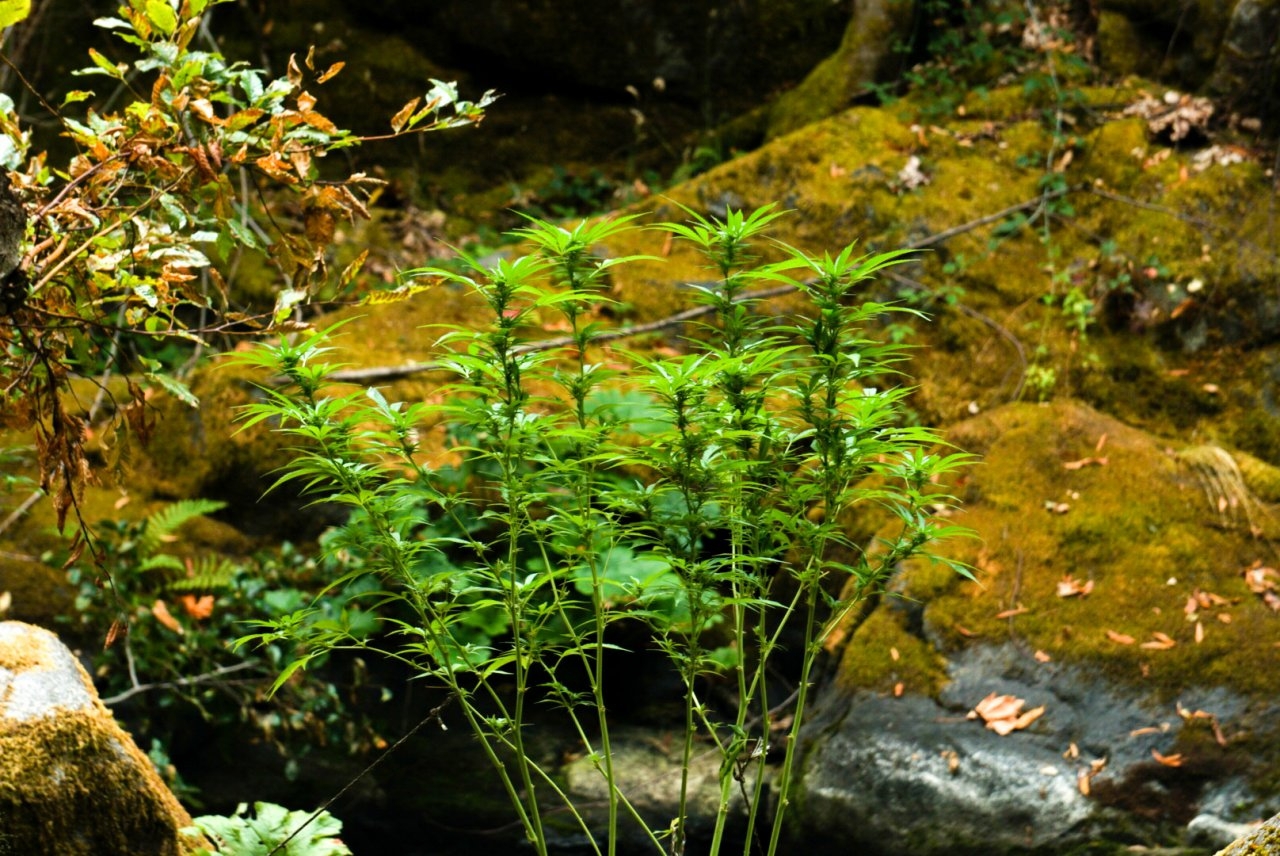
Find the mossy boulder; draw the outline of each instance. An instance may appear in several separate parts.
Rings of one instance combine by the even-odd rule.
[[[1280,815],[1276,815],[1256,829],[1231,844],[1219,852],[1216,856],[1275,856],[1280,853]]]
[[[1027,848],[1067,848],[1105,839],[1158,846],[1187,843],[1189,823],[1199,815],[1240,822],[1274,810],[1280,801],[1280,754],[1276,751],[1280,650],[1279,573],[1269,568],[1270,544],[1280,525],[1231,452],[1216,446],[1188,446],[1135,429],[1074,401],[1006,406],[952,427],[948,439],[983,458],[955,487],[965,503],[953,521],[973,528],[978,538],[944,545],[947,555],[971,563],[977,580],[971,583],[940,566],[915,561],[901,570],[888,597],[851,631],[824,699],[800,797],[802,825],[837,823],[875,841],[892,827],[903,853],[1005,853]],[[991,693],[1024,699],[1026,710],[1044,706],[1043,714],[1003,737],[968,714]],[[869,791],[875,807],[852,808]]]
[[[881,0],[857,0],[853,5],[853,13],[837,50],[817,65],[799,85],[778,97],[770,106],[766,137],[773,138],[796,130],[806,125],[845,110],[857,95],[862,94],[868,84],[882,82],[890,66],[890,61],[900,59],[894,46],[907,40],[916,17],[915,4]]]
[[[1099,4],[1097,41],[1100,65],[1113,75],[1140,74],[1186,90],[1204,91],[1223,100],[1229,109],[1256,116],[1273,113],[1279,93],[1275,84],[1275,72],[1280,56],[1276,47],[1280,29],[1280,4],[1272,0],[1200,0],[1173,4],[1156,0],[1104,0]]]
[[[90,679],[70,651],[49,631],[19,622],[0,622],[0,828],[0,842],[12,853],[70,856],[130,856],[141,853],[168,856],[190,853],[204,841],[188,838],[179,831],[191,825],[191,818],[160,779],[153,766],[100,701]]]

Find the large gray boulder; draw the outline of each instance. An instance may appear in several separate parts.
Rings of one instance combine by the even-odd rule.
[[[179,834],[192,820],[158,776],[150,762],[102,704],[87,674],[73,655],[51,631],[18,621],[0,622],[0,822],[0,853],[70,856],[178,856],[195,848]]]

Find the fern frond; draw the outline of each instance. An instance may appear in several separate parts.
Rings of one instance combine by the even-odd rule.
[[[226,506],[225,502],[203,499],[184,499],[168,505],[148,517],[139,540],[140,556],[148,557],[156,553],[162,545],[167,540],[185,523],[193,518],[216,512]]]
[[[224,557],[205,555],[195,560],[187,576],[169,582],[165,587],[166,592],[176,594],[186,594],[224,593],[232,589],[235,576],[240,569],[239,565]]]

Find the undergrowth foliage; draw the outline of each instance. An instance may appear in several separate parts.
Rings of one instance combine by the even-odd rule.
[[[451,300],[466,291],[486,304],[490,323],[480,329],[445,327],[435,345],[452,378],[438,402],[392,403],[379,391],[331,387],[335,328],[260,347],[240,359],[288,379],[288,385],[264,385],[262,400],[245,408],[245,425],[269,424],[299,441],[277,483],[301,483],[317,500],[347,505],[351,517],[327,544],[349,560],[335,588],[373,577],[380,583],[362,596],[382,617],[382,632],[355,634],[339,621],[310,621],[307,608],[266,623],[243,644],[292,643],[299,652],[275,684],[334,649],[379,650],[447,689],[502,782],[524,832],[539,854],[548,854],[547,810],[566,810],[598,853],[615,853],[622,825],[636,825],[658,853],[686,852],[695,739],[720,753],[719,804],[707,853],[721,853],[730,823],[746,831],[746,852],[778,853],[814,667],[835,624],[885,584],[898,564],[959,531],[937,515],[954,502],[938,481],[966,463],[967,455],[943,451],[937,435],[902,420],[905,388],[894,380],[901,349],[866,338],[864,324],[888,312],[911,311],[861,300],[861,285],[905,253],[813,255],[780,244],[782,262],[760,263],[755,249],[780,213],[771,207],[714,220],[686,210],[689,221],[655,226],[703,253],[716,284],[698,287],[698,299],[714,308],[677,355],[605,352],[592,345],[611,270],[636,258],[600,258],[593,249],[638,224],[626,217],[565,227],[533,219],[519,232],[529,254],[488,263],[465,256],[462,270],[412,270],[412,291]],[[606,698],[614,623],[643,622],[682,680],[684,704],[681,796],[674,818],[644,816],[618,784]],[[553,771],[537,763],[525,747],[532,701],[551,701],[575,730],[609,794],[606,828],[593,828]],[[808,310],[789,318],[758,313],[753,288],[791,285],[807,297]],[[773,698],[766,671],[785,641],[800,664],[793,699]],[[850,513],[875,508],[895,521],[873,545],[854,543],[845,535]],[[737,690],[732,710],[711,705],[705,690],[709,675],[726,677]],[[530,347],[541,327],[558,317],[571,343],[557,350]],[[444,426],[449,464],[423,440],[439,424]]]

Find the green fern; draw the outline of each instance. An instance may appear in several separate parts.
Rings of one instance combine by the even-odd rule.
[[[139,554],[145,560],[154,557],[165,542],[169,540],[182,525],[191,519],[219,511],[227,505],[223,502],[204,499],[185,499],[170,504],[149,516],[146,521],[139,539]]]
[[[205,555],[196,559],[185,577],[171,581],[164,586],[167,593],[176,594],[204,594],[208,593],[221,594],[230,591],[233,587],[235,576],[240,569],[239,565],[225,558]]]

